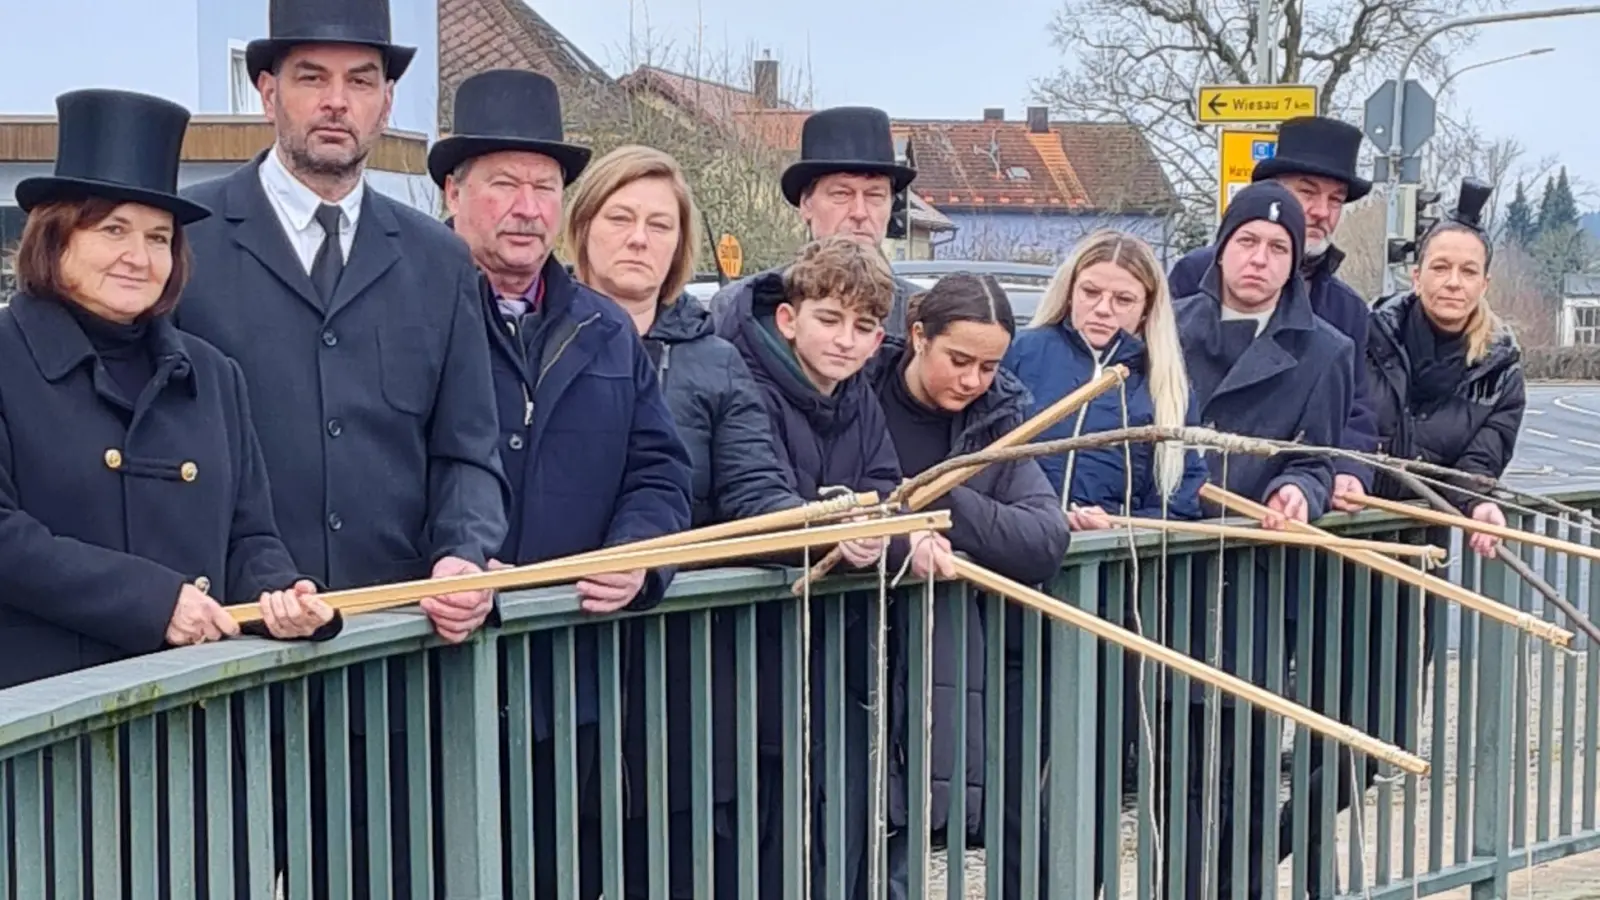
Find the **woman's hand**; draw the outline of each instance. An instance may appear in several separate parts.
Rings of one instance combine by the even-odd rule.
[[[1263,519],[1262,524],[1265,528],[1272,530],[1286,530],[1290,521],[1304,523],[1308,521],[1309,508],[1307,499],[1299,487],[1293,484],[1284,484],[1270,497],[1268,502],[1269,512]]]
[[[266,628],[272,636],[279,639],[296,639],[309,637],[334,618],[334,610],[317,596],[315,585],[308,580],[300,580],[289,590],[263,592],[259,602]]]
[[[1500,508],[1494,503],[1485,501],[1472,508],[1470,518],[1479,522],[1505,527],[1507,523]],[[1483,558],[1494,558],[1501,540],[1497,536],[1481,533],[1472,533],[1468,540],[1470,547]]]
[[[239,626],[218,602],[191,584],[185,584],[181,587],[165,636],[167,643],[173,646],[183,646],[235,636],[239,633]]]
[[[931,531],[916,531],[909,535],[911,550],[911,573],[916,578],[925,580],[932,574],[936,574],[938,578],[952,579],[956,577],[955,563],[952,546],[944,535]]]
[[[1089,531],[1110,529],[1113,525],[1108,515],[1104,510],[1097,506],[1082,506],[1072,505],[1067,514],[1067,519],[1070,531]]]
[[[863,568],[876,563],[886,548],[887,543],[884,537],[861,539],[841,542],[838,546],[845,561],[855,568]]]

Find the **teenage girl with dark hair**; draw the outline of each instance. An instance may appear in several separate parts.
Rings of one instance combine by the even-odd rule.
[[[888,338],[873,360],[871,373],[904,474],[909,479],[949,457],[978,451],[1023,422],[1030,402],[1025,387],[1000,366],[1016,329],[1007,297],[992,277],[961,273],[946,277],[908,303],[906,339]],[[951,606],[936,604],[931,672],[933,687],[929,823],[936,839],[959,839],[959,828],[976,840],[981,819],[986,745],[984,729],[985,621],[981,600],[973,596],[963,608],[967,619],[967,645],[957,645]],[[953,528],[933,539],[1010,578],[1033,585],[1051,578],[1062,563],[1070,534],[1056,495],[1037,462],[1024,460],[987,466],[932,506],[952,511]],[[891,638],[894,686],[891,713],[897,747],[892,750],[890,871],[891,897],[905,896],[907,803],[922,803],[922,790],[907,784],[903,761],[908,759],[906,607],[901,604]],[[966,715],[966,773],[951,772],[958,716]],[[949,791],[966,789],[966,823],[947,823]],[[967,668],[967,696],[954,693],[960,665]],[[1020,682],[1007,685],[1007,697],[1020,697]]]

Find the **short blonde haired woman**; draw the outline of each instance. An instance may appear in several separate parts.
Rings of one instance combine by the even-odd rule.
[[[693,275],[700,232],[691,190],[678,163],[670,155],[646,146],[623,146],[590,164],[571,195],[561,246],[578,279],[628,312],[653,358],[665,398],[692,461],[692,525],[698,527],[800,505],[778,472],[770,421],[761,395],[738,349],[714,333],[710,313],[683,289]],[[715,848],[717,897],[733,896],[739,863],[731,840],[736,763],[733,623],[720,618],[713,624],[713,762],[715,815],[730,826],[718,829]],[[668,735],[670,831],[672,846],[689,846],[689,735],[685,729]],[[688,622],[674,616],[668,623],[667,682],[668,722],[690,722]],[[624,757],[633,784],[643,784],[646,749],[642,728],[643,642],[633,644],[628,706],[635,711],[624,737]],[[642,893],[648,839],[641,807],[630,808],[625,853],[628,884]],[[676,854],[670,872],[673,897],[693,897],[688,854]]]
[[[1190,420],[1190,391],[1166,280],[1149,245],[1135,236],[1104,229],[1086,237],[1056,272],[1028,328],[1019,334],[1004,362],[1033,392],[1032,415],[1099,375],[1105,367],[1120,363],[1131,371],[1125,392],[1113,389],[1039,437],[1043,441],[1120,428],[1146,425],[1181,426]],[[1198,490],[1207,473],[1199,454],[1176,444],[1139,444],[1091,450],[1040,460],[1076,531],[1108,527],[1107,514],[1199,519]]]

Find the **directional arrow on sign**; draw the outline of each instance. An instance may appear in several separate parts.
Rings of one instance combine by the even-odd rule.
[[[1219,93],[1213,95],[1211,99],[1207,105],[1213,114],[1220,117],[1224,113],[1225,106],[1222,101],[1222,95]]]

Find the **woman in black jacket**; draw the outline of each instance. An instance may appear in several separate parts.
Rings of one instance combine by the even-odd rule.
[[[910,299],[907,312],[908,340],[888,338],[869,366],[905,476],[909,478],[952,456],[978,451],[1023,422],[1030,397],[1020,381],[999,366],[1016,331],[1007,296],[992,277],[960,273],[942,278],[930,291]],[[1068,524],[1055,494],[1037,461],[1024,460],[986,466],[931,507],[952,512],[952,528],[934,539],[1011,579],[1030,584],[1048,581],[1060,567],[1069,542]],[[967,645],[961,648],[945,637],[956,633],[944,605],[936,608],[934,625],[930,828],[947,840],[978,836],[983,806],[986,741],[984,729],[985,626],[983,605],[976,596],[966,605]],[[908,784],[902,767],[908,755],[907,703],[921,701],[907,696],[906,604],[901,601],[891,634],[894,747],[891,780],[890,897],[906,896],[907,803],[922,803],[922,789]],[[966,772],[951,772],[955,722],[966,716]],[[966,790],[966,823],[947,823],[949,791]],[[955,696],[956,675],[964,665],[967,671],[967,695]]]
[[[239,367],[208,343],[178,331],[170,321],[190,265],[182,228],[210,212],[175,195],[179,150],[190,114],[164,99],[120,91],[84,90],[58,96],[59,142],[54,175],[22,180],[15,189],[19,206],[29,214],[14,266],[20,288],[0,315],[0,687],[7,687],[170,647],[211,641],[240,632],[220,603],[260,602],[266,619],[257,632],[279,637],[331,637],[339,628],[333,612],[298,573],[276,529],[267,479]]]
[[[1493,312],[1487,299],[1492,248],[1487,236],[1470,221],[1446,220],[1427,233],[1420,243],[1411,293],[1382,299],[1372,311],[1366,361],[1378,422],[1379,452],[1399,458],[1420,460],[1476,475],[1500,478],[1512,459],[1525,408],[1525,383],[1518,345],[1510,328]],[[1415,747],[1415,705],[1421,703],[1416,642],[1420,630],[1423,673],[1432,661],[1436,599],[1427,596],[1420,607],[1408,586],[1398,587],[1395,616],[1387,620],[1382,611],[1382,579],[1373,576],[1367,646],[1371,675],[1364,709],[1356,710],[1350,666],[1342,667],[1340,719],[1354,724],[1357,711],[1365,713],[1364,730],[1380,734],[1382,699],[1392,698],[1391,733],[1396,744]],[[1505,525],[1503,513],[1495,503],[1445,488],[1434,488],[1464,514],[1481,522]],[[1417,499],[1395,477],[1379,471],[1374,480],[1374,493],[1391,500]],[[1337,766],[1339,810],[1351,803],[1349,756],[1342,751]],[[1344,615],[1342,632],[1343,660],[1355,660],[1357,635],[1351,614]],[[1381,683],[1376,670],[1385,642],[1394,648],[1394,683]],[[1499,539],[1473,534],[1466,543],[1486,559],[1495,554]],[[1308,859],[1314,859],[1321,840],[1318,817],[1312,817]],[[1427,542],[1448,547],[1449,529],[1428,529]],[[1311,806],[1318,809],[1321,780],[1313,771]],[[1370,759],[1363,776],[1363,788],[1371,786],[1378,768]],[[1280,828],[1286,837],[1291,829],[1286,813]],[[1321,685],[1313,683],[1314,696],[1323,697]]]
[[[579,280],[617,302],[632,317],[657,368],[664,395],[692,461],[692,526],[699,527],[794,507],[803,501],[788,489],[778,470],[767,408],[738,349],[714,333],[710,313],[683,289],[693,271],[699,220],[686,179],[673,157],[652,148],[629,146],[614,151],[589,166],[571,198],[565,240]],[[735,636],[733,619],[717,612],[712,629],[712,692],[715,897],[735,897],[739,861],[734,832],[736,755]],[[690,786],[690,635],[687,617],[673,615],[667,622],[668,787],[671,897],[693,897]],[[645,756],[643,654],[641,633],[630,643],[627,708],[623,742],[629,798],[626,862],[628,897],[647,896],[645,860],[649,844],[644,815]]]

